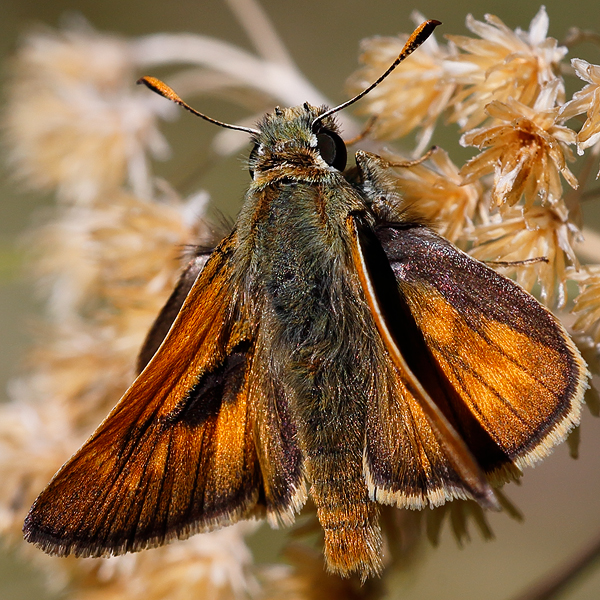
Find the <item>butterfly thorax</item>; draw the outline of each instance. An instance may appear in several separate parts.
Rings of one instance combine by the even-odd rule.
[[[326,118],[314,132],[311,126],[317,116],[325,111],[325,107],[316,108],[307,104],[298,107],[279,109],[263,118],[249,162],[253,179],[236,225],[238,239],[236,280],[245,292],[245,304],[266,303],[281,323],[283,338],[295,348],[311,348],[322,345],[324,337],[331,337],[341,324],[330,321],[348,312],[340,309],[344,302],[360,303],[360,284],[348,275],[353,273],[349,236],[345,224],[348,214],[361,214],[371,221],[370,208],[362,194],[349,184],[339,170],[336,155],[346,151],[333,147],[342,143],[337,126],[332,118]]]

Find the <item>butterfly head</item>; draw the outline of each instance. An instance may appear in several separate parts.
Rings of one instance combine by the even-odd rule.
[[[300,106],[284,109],[276,107],[274,111],[265,115],[258,125],[258,130],[253,136],[254,146],[249,158],[249,170],[255,180],[265,173],[284,166],[289,169],[291,167],[345,170],[347,155],[346,147],[340,135],[339,127],[332,116],[320,120],[315,119],[327,111],[327,107],[315,107],[306,102]]]

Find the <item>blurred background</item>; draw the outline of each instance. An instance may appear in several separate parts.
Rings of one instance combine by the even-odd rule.
[[[485,543],[474,530],[472,542],[459,549],[447,527],[440,547],[424,549],[421,559],[401,576],[402,597],[408,600],[437,598],[472,600],[512,598],[544,574],[551,572],[600,536],[600,514],[598,498],[600,490],[600,422],[584,411],[579,460],[570,459],[565,444],[534,470],[528,470],[521,486],[509,485],[506,493],[525,515],[525,523],[517,523],[504,514],[489,517],[497,539]],[[437,33],[468,34],[463,22],[468,12],[481,20],[487,11],[496,14],[511,28],[527,29],[540,4],[518,0],[505,0],[502,4],[480,0],[447,2],[422,0],[417,4],[387,0],[305,0],[299,2],[261,1],[301,70],[323,94],[336,103],[345,100],[344,81],[356,69],[359,40],[372,35],[392,35],[413,30],[410,15],[414,9],[443,22]],[[190,31],[216,37],[252,49],[243,31],[221,0],[105,0],[101,3],[94,0],[1,0],[0,57],[5,65],[19,42],[19,37],[33,26],[57,27],[68,13],[80,12],[96,29],[135,37],[149,33]],[[0,379],[3,389],[18,370],[33,333],[30,325],[37,310],[32,283],[23,275],[21,235],[42,207],[51,204],[53,198],[25,193],[12,180],[4,165],[0,169]],[[166,127],[174,158],[157,170],[185,195],[199,187],[207,188],[217,209],[233,216],[239,207],[249,176],[236,157],[207,168],[208,144],[215,131],[206,124],[180,119]],[[42,577],[19,559],[18,549],[0,550],[0,600],[55,599],[45,588]],[[561,40],[571,26],[600,31],[600,13],[595,2],[549,0],[545,3],[550,19],[549,35]],[[564,595],[571,600],[595,600],[600,597],[600,569],[592,569]],[[199,110],[228,122],[243,116],[239,108],[221,100],[203,100]],[[457,128],[438,127],[434,141],[447,149],[457,162],[472,153],[457,147]],[[600,64],[600,47],[588,44],[576,48],[576,56]],[[586,226],[600,230],[600,210],[591,204],[586,215]],[[256,548],[271,542],[273,535],[267,532],[253,541]],[[0,81],[3,88],[7,70],[1,70]]]

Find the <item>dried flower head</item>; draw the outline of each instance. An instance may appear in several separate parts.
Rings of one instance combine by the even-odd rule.
[[[89,27],[56,32],[51,30],[29,35],[13,62],[14,81],[9,90],[10,111],[6,114],[5,127],[12,146],[11,160],[24,180],[30,185],[48,189],[57,188],[60,198],[84,204],[128,179],[137,195],[150,195],[146,152],[150,151],[156,156],[165,156],[167,149],[166,143],[156,127],[156,115],[173,109],[165,103],[159,103],[133,88],[134,70],[126,42],[118,38],[93,32]]]
[[[71,455],[73,451],[72,429],[69,424],[68,411],[50,401],[39,405],[29,401],[29,381],[12,382],[11,395],[15,401],[1,406],[0,433],[0,470],[3,484],[0,488],[0,533],[11,542],[22,541],[22,522],[27,504],[48,481],[65,458]]]
[[[567,263],[579,265],[572,246],[579,238],[580,234],[576,227],[552,208],[535,206],[524,213],[521,207],[514,207],[505,211],[501,221],[499,215],[492,223],[476,226],[473,232],[473,248],[470,253],[475,259],[508,262],[544,259],[533,263],[509,265],[505,267],[507,274],[514,274],[518,283],[527,291],[531,291],[536,282],[540,284],[540,295],[542,302],[551,306],[555,304],[562,308],[566,302]]]
[[[431,155],[427,162],[408,167],[396,167],[394,171],[404,202],[412,207],[437,229],[439,233],[454,243],[462,236],[465,229],[470,225],[482,193],[482,185],[478,181],[464,185],[458,169],[444,150],[437,148]]]
[[[415,153],[418,156],[430,142],[437,119],[446,108],[456,86],[446,81],[445,60],[453,55],[453,49],[439,44],[432,35],[420,48],[403,62],[402,67],[396,70],[363,100],[363,112],[377,117],[374,127],[374,136],[381,139],[389,139],[400,138],[416,128],[421,128]],[[397,37],[375,37],[361,41],[360,61],[365,65],[350,78],[348,86],[353,94],[363,90],[381,75],[395,59],[403,48],[408,36],[402,35]],[[417,15],[416,20],[423,21],[422,15]]]
[[[570,273],[570,278],[578,282],[580,289],[580,294],[575,298],[572,312],[577,317],[572,327],[573,330],[586,336],[596,345],[600,344],[600,265],[594,265],[592,266],[586,266]]]
[[[245,522],[177,543],[135,554],[100,560],[82,566],[83,575],[97,584],[83,586],[77,594],[77,600],[129,600],[133,598],[148,600],[187,600],[191,598],[208,598],[219,600],[254,597],[260,590],[252,571],[253,562],[251,554],[243,539],[257,529],[257,523]]]
[[[583,89],[575,93],[572,99],[561,107],[560,116],[563,121],[583,113],[587,113],[587,119],[577,135],[577,151],[581,155],[585,149],[595,145],[600,139],[600,66],[591,64],[581,59],[576,58],[570,61],[576,73],[580,78],[589,83]]]
[[[485,15],[486,23],[474,19],[470,14],[467,18],[466,25],[469,30],[478,35],[481,39],[452,35],[447,38],[466,53],[456,56],[453,60],[462,66],[462,72],[457,70],[453,80],[464,87],[453,99],[453,118],[466,130],[479,125],[486,117],[485,106],[493,101],[507,102],[511,97],[525,105],[533,106],[538,96],[547,83],[557,80],[556,92],[560,102],[564,101],[564,86],[561,79],[557,77],[558,65],[567,52],[567,48],[558,46],[556,39],[547,37],[549,18],[543,5],[531,22],[529,31],[525,32],[518,28],[514,31],[509,28],[495,15]]]
[[[556,123],[559,117],[559,108],[555,106],[559,86],[555,81],[546,85],[532,108],[512,98],[504,102],[494,101],[486,106],[486,113],[500,124],[494,124],[468,132],[461,137],[461,144],[465,146],[472,145],[486,150],[466,163],[460,171],[466,182],[471,182],[488,173],[495,173],[491,199],[499,206],[505,203],[512,207],[524,196],[527,208],[538,198],[543,202],[558,206],[562,199],[562,186],[559,177],[561,173],[571,187],[577,188],[577,180],[568,168],[565,162],[573,157],[567,145],[575,142],[575,131]]]

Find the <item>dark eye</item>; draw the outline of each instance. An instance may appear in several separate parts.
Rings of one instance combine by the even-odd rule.
[[[330,131],[323,131],[317,134],[317,143],[320,154],[324,161],[329,165],[340,171],[345,169],[347,158],[347,152],[345,144],[338,134]]]
[[[253,168],[256,162],[258,150],[258,144],[255,144],[253,148],[250,153],[248,161],[249,167],[249,172],[252,179],[254,179],[254,170]]]

